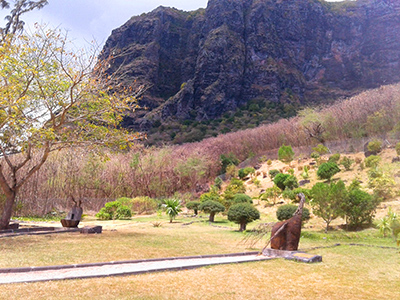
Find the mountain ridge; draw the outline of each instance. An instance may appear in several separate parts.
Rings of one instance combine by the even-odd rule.
[[[119,53],[111,62],[109,72],[120,72],[124,85],[143,84],[149,87],[140,103],[149,110],[139,112],[126,120],[125,125],[144,130],[151,128],[157,121],[178,120],[210,121],[227,112],[232,112],[252,101],[298,106],[311,103],[319,103],[353,95],[360,91],[400,81],[400,4],[392,0],[361,0],[349,2],[331,3],[315,0],[210,0],[206,9],[186,12],[171,8],[159,7],[150,13],[134,17],[111,34],[104,47],[102,56],[106,57],[113,53]]]

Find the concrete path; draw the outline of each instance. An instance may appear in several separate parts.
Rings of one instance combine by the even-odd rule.
[[[272,259],[263,255],[258,256],[258,252],[248,252],[246,253],[240,253],[220,255],[195,256],[189,257],[144,260],[88,264],[76,265],[18,268],[0,269],[0,284],[28,282],[73,279],[94,278],[111,276],[140,274],[144,273],[153,272],[179,270],[191,269],[206,266],[213,265],[259,261]]]

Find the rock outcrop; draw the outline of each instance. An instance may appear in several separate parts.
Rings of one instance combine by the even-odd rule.
[[[320,102],[354,94],[362,90],[400,81],[400,2],[395,0],[361,0],[336,3],[314,0],[210,0],[206,9],[186,12],[171,8],[160,7],[149,13],[131,18],[127,23],[114,31],[107,41],[102,53],[103,57],[113,56],[109,71],[119,73],[124,84],[129,86],[134,82],[147,85],[148,89],[141,101],[141,106],[147,106],[149,110],[142,112],[137,119],[144,126],[156,120],[165,120],[169,118],[205,120],[213,119],[228,111],[233,110],[255,98],[282,103],[299,103]]]

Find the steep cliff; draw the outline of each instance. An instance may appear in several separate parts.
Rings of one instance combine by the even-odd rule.
[[[125,85],[131,85],[134,80],[149,87],[140,103],[150,109],[126,122],[145,128],[151,127],[156,120],[176,119],[180,120],[193,119],[200,121],[215,119],[228,111],[233,111],[253,100],[264,102],[301,104],[326,101],[353,94],[362,90],[400,81],[400,0],[363,0],[336,3],[314,0],[210,0],[207,8],[187,13],[171,8],[160,7],[150,13],[134,17],[121,27],[113,31],[106,43],[102,53],[103,57],[113,55],[110,72],[119,72]]]

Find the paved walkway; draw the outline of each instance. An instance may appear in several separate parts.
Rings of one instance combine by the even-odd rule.
[[[87,264],[79,265],[52,266],[46,267],[13,268],[7,269],[0,269],[0,284],[30,282],[57,280],[73,279],[94,278],[111,276],[140,274],[144,273],[153,272],[179,270],[191,269],[205,266],[222,264],[239,263],[267,260],[272,258],[262,255],[258,257],[257,252],[249,252],[247,253],[242,253],[219,255],[198,256],[175,258],[159,259],[132,261]]]

